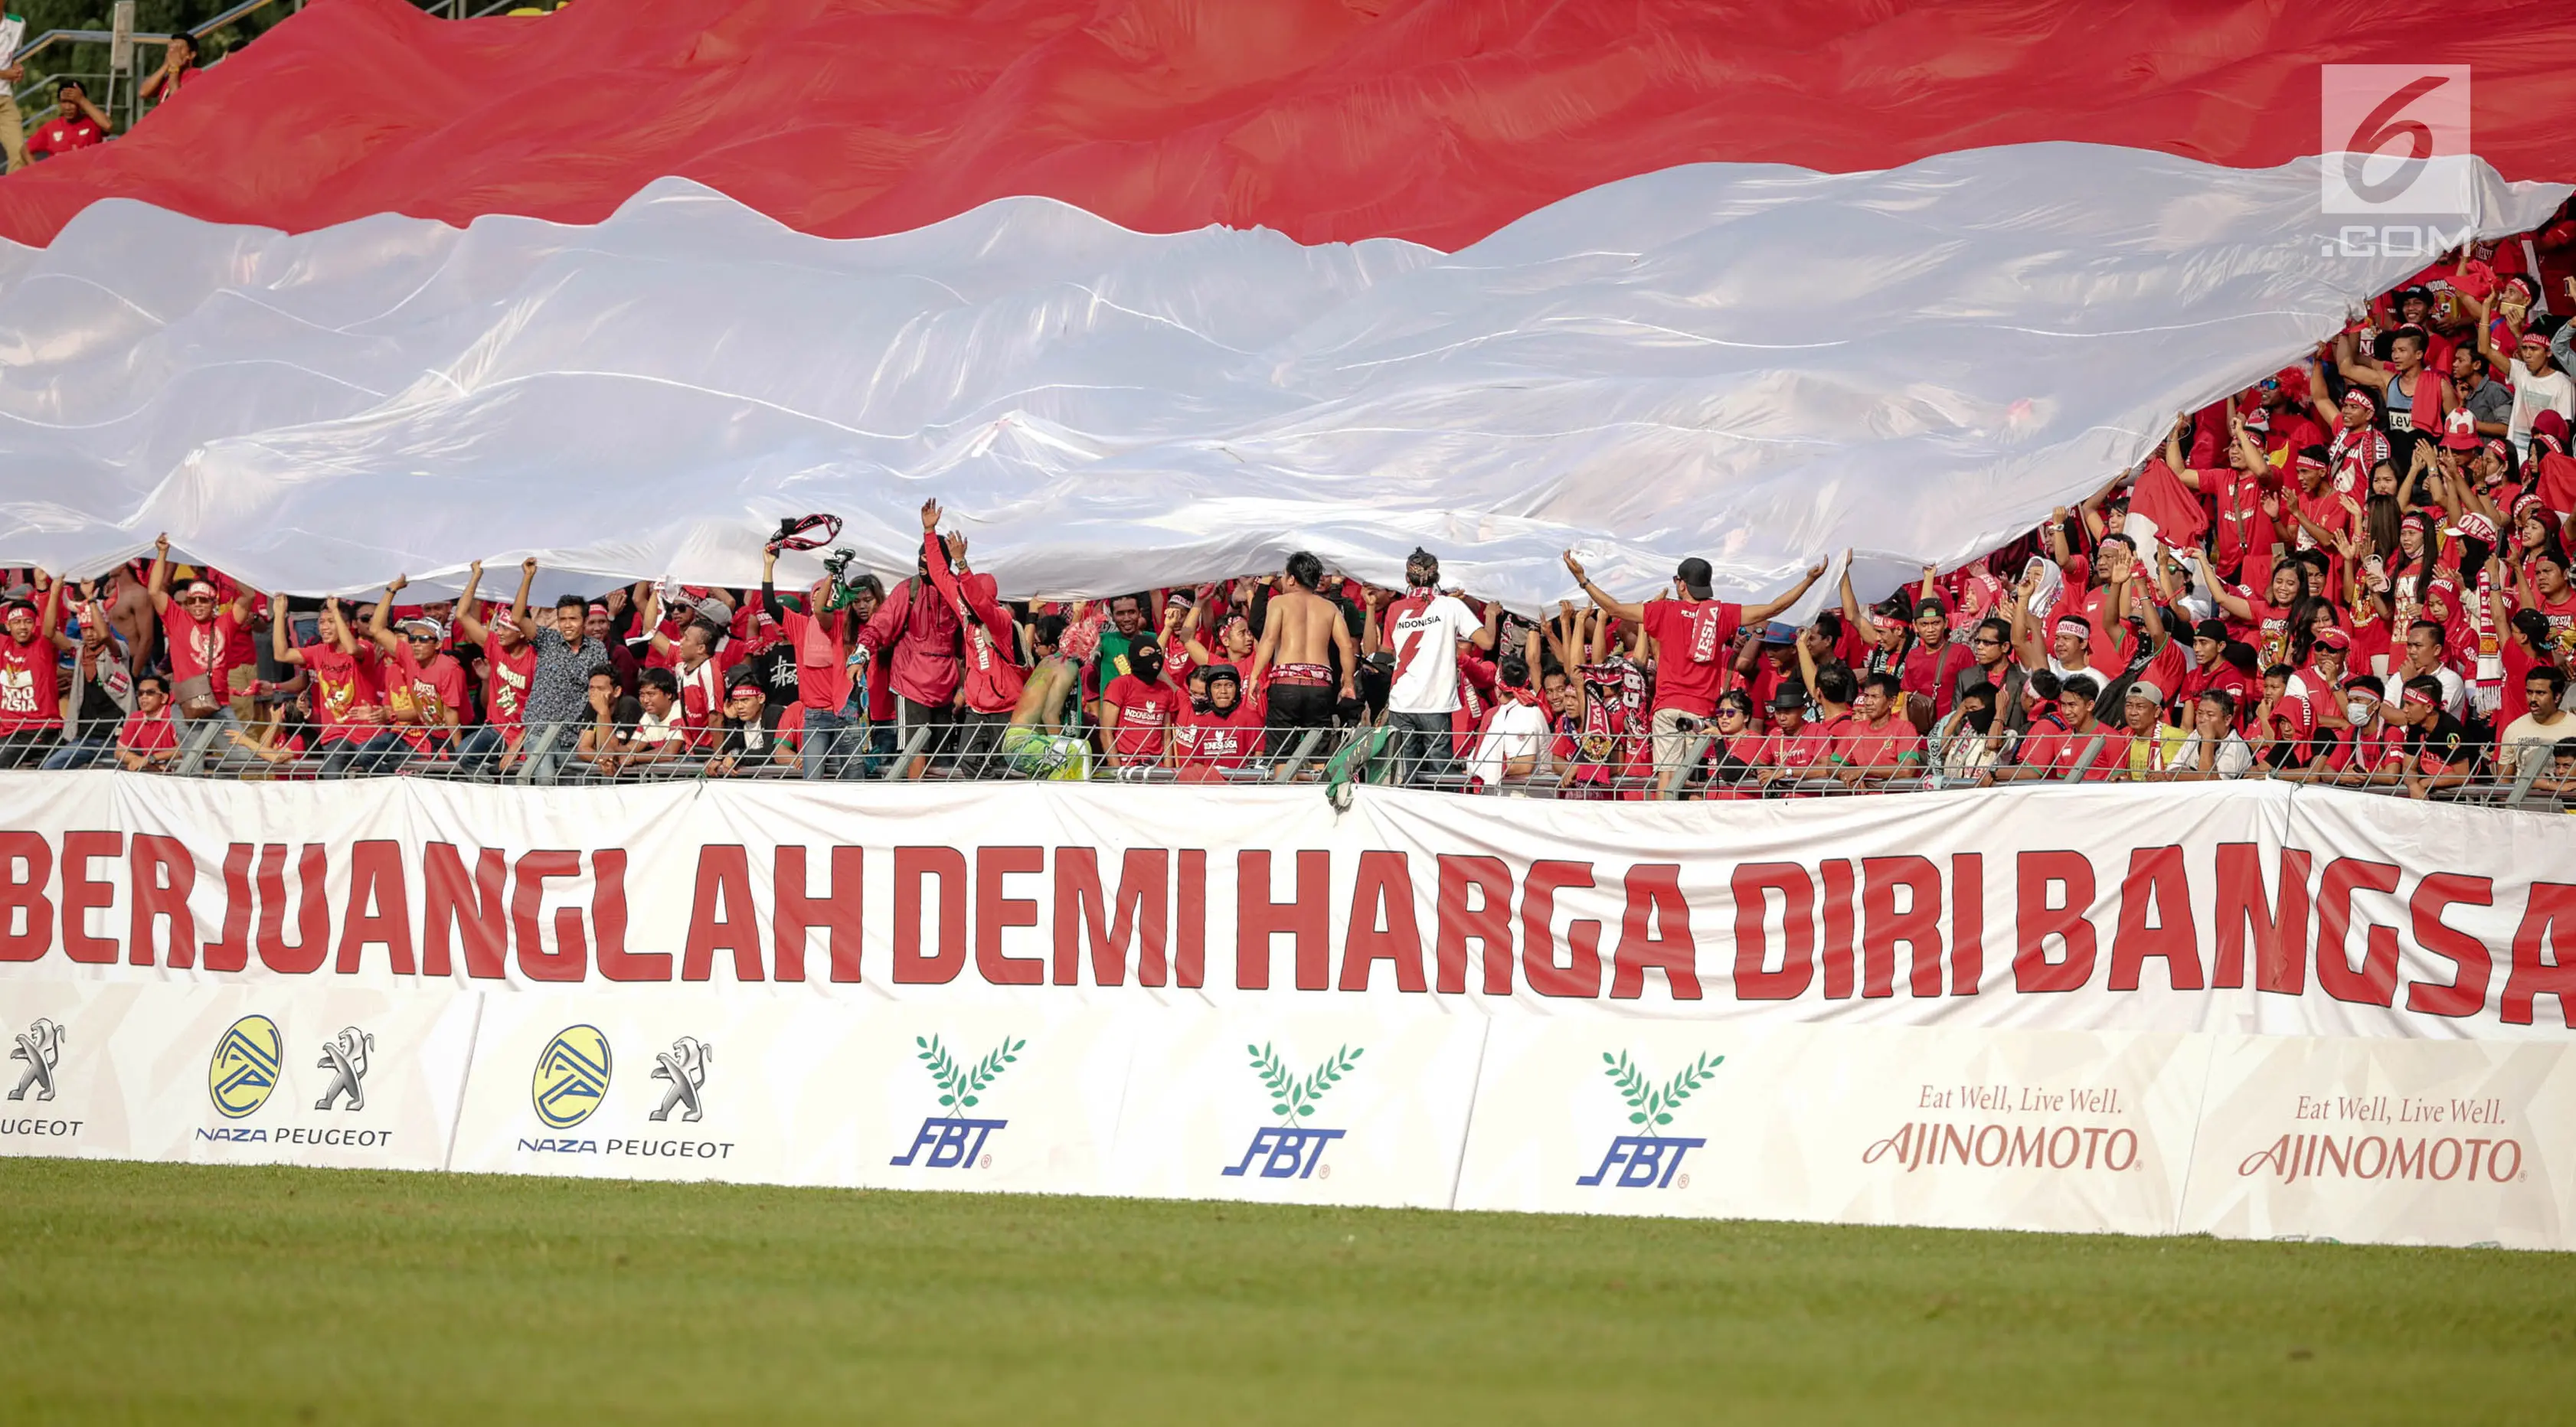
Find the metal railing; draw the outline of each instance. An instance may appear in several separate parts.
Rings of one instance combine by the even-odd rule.
[[[1659,764],[1644,756],[1603,761],[1557,757],[1554,735],[1506,735],[1497,740],[1371,725],[1250,730],[1246,748],[1217,755],[1155,749],[1143,756],[1113,757],[1102,729],[1055,732],[1012,728],[998,719],[912,726],[854,723],[817,737],[793,725],[659,729],[601,718],[527,726],[512,735],[480,724],[433,731],[374,723],[331,727],[300,722],[288,708],[245,702],[124,743],[105,729],[65,740],[55,728],[0,735],[0,770],[124,768],[173,776],[276,783],[404,776],[518,786],[604,786],[706,779],[973,782],[1047,781],[1135,784],[1302,784],[1330,790],[1341,801],[1350,785],[1398,785],[1462,795],[1598,801],[1813,799],[2075,782],[2177,782],[2172,769],[2144,772],[2099,764],[2105,744],[2096,741],[2063,771],[2002,763],[1968,769],[1957,742],[1933,736],[1906,762],[1872,770],[1822,761],[1794,765],[1724,758],[1706,729],[1688,731],[1684,756]],[[2548,812],[2576,810],[2576,781],[2559,790],[2552,742],[2526,742],[2508,769],[2487,748],[2426,794],[2434,801]],[[2241,779],[2267,779],[2409,797],[2401,773],[2278,769],[2258,757]]]
[[[112,30],[56,29],[24,41],[8,61],[29,67],[10,93],[20,112],[22,130],[31,132],[54,115],[53,87],[64,79],[78,80],[122,133],[159,105],[140,97],[141,81],[158,67],[158,51],[179,33],[196,40],[201,67],[210,67],[304,7],[305,0],[245,0],[241,3],[181,32],[131,32],[127,37],[136,52],[123,70],[113,66],[112,48],[117,36]],[[553,0],[532,4],[532,0],[413,0],[424,12],[446,19],[483,18],[525,8],[554,9]]]

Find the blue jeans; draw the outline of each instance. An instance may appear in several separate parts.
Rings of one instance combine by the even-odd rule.
[[[827,712],[808,708],[804,714],[804,730],[799,744],[804,780],[850,780],[863,776],[864,763],[860,755],[870,736],[864,720],[851,717],[846,707],[842,712]]]
[[[499,729],[485,723],[471,728],[456,746],[455,759],[460,775],[477,780],[488,780],[498,767],[501,759],[507,750],[507,740]]]
[[[328,779],[350,775],[373,776],[391,772],[409,755],[410,748],[399,731],[388,728],[364,739],[350,738],[341,740],[323,760],[317,776]]]
[[[46,771],[83,770],[111,760],[115,745],[112,735],[83,736],[62,744],[42,761],[41,768]]]

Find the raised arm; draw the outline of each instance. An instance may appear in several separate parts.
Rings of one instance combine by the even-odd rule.
[[[169,539],[165,531],[156,538],[155,555],[147,580],[147,590],[156,613],[165,614],[172,600],[168,592],[169,564]]]
[[[384,596],[377,602],[369,622],[368,631],[373,642],[388,655],[396,654],[401,647],[401,640],[389,630],[389,617],[395,595],[407,585],[407,576],[399,574],[386,587]]]
[[[1601,590],[1590,581],[1583,566],[1572,550],[1564,553],[1564,563],[1581,588],[1601,609],[1614,616],[1633,623],[1641,623],[1643,618],[1643,605],[1623,602]]]
[[[342,653],[353,657],[359,652],[352,626],[352,622],[336,597],[326,595],[324,602],[325,608],[333,615],[334,641]]]
[[[478,586],[483,570],[482,562],[478,560],[470,564],[468,577],[456,605],[458,630],[477,646],[485,645],[489,631],[474,614]]]
[[[2194,546],[2188,553],[2198,567],[2201,581],[2208,588],[2214,603],[2239,621],[2250,622],[2254,619],[2250,603],[2227,589],[2211,569],[2206,552]]]
[[[1764,623],[1795,605],[1822,576],[1827,568],[1826,562],[1818,561],[1809,568],[1801,580],[1785,593],[1769,601],[1743,607],[1740,619],[1743,624]]]
[[[2012,637],[2016,655],[2025,669],[2037,670],[2048,668],[2045,648],[2036,633],[2031,607],[2036,581],[2034,576],[2025,575],[2012,602]]]
[[[272,654],[278,663],[302,666],[304,662],[302,652],[293,646],[289,637],[287,597],[283,593],[271,595],[271,620]]]
[[[1839,582],[1840,605],[1847,628],[1852,629],[1872,648],[1883,648],[1897,637],[1894,631],[1882,631],[1867,617],[1858,600],[1850,578],[1852,552],[1847,549]]]
[[[532,556],[523,560],[521,580],[514,598],[509,617],[523,639],[535,641],[537,631],[529,615],[528,598],[538,566],[536,558]]]
[[[2337,335],[2334,346],[2337,370],[2347,381],[2381,389],[2386,388],[2393,379],[2393,373],[2387,369],[2379,367],[2375,361],[2356,361],[2357,354],[2351,333]]]

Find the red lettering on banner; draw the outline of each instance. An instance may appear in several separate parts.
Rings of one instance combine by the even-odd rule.
[[[1296,985],[1299,990],[1328,990],[1330,855],[1323,850],[1301,850],[1296,854],[1295,891],[1292,901],[1280,904],[1271,900],[1272,854],[1269,850],[1246,850],[1238,853],[1237,894],[1237,987],[1242,990],[1268,989],[1273,937],[1283,931],[1294,935]]]
[[[1562,890],[1588,888],[1596,885],[1590,863],[1546,860],[1531,863],[1524,879],[1521,920],[1523,980],[1532,992],[1555,997],[1597,998],[1601,984],[1601,967],[1598,946],[1602,926],[1596,921],[1581,919],[1569,922],[1567,929],[1568,965],[1557,966],[1553,924],[1556,893]]]
[[[1206,851],[1202,849],[1181,849],[1178,855],[1178,890],[1175,901],[1175,956],[1172,982],[1177,989],[1195,989],[1204,985],[1206,934]]]
[[[1824,996],[1828,999],[1849,999],[1855,991],[1854,962],[1855,943],[1854,870],[1849,859],[1826,859],[1819,868],[1822,891],[1822,936],[1818,958],[1821,964]]]
[[[1011,957],[1004,953],[1004,933],[1011,927],[1036,927],[1039,923],[1039,904],[1035,899],[1008,897],[1006,878],[1014,874],[1036,874],[1045,871],[1046,853],[1036,846],[979,847],[976,857],[975,898],[975,961],[980,976],[991,985],[1040,985],[1045,981],[1045,960],[1037,956]]]
[[[167,965],[176,968],[189,968],[195,961],[196,927],[187,904],[194,882],[194,860],[182,841],[174,837],[136,832],[129,843],[129,881],[133,899],[128,942],[128,964],[148,966],[156,963],[155,921],[167,919],[169,926]]]
[[[1349,912],[1339,988],[1344,991],[1367,991],[1374,962],[1383,958],[1392,964],[1399,992],[1427,993],[1408,857],[1399,851],[1373,850],[1360,853]]]
[[[2534,882],[2529,891],[2526,910],[2513,939],[2511,967],[2501,1002],[2500,1019],[2507,1024],[2526,1025],[2533,1023],[2535,998],[2548,995],[2557,998],[2562,1024],[2576,1029],[2576,885]]]
[[[1633,865],[1625,879],[1626,900],[1620,941],[1613,955],[1612,999],[1640,999],[1647,969],[1663,971],[1669,996],[1675,1000],[1699,1000],[1703,994],[1696,972],[1696,946],[1691,927],[1689,906],[1680,886],[1680,863]]]
[[[2358,969],[2349,962],[2348,934],[2352,918],[2352,898],[2357,891],[2394,892],[2402,875],[2398,866],[2342,857],[2327,866],[2320,880],[2317,902],[2316,977],[2319,987],[2336,1000],[2387,1007],[2393,1004],[2399,951],[2397,930],[2392,926],[2369,924],[2365,934],[2365,957]]]
[[[1483,967],[1482,990],[1488,996],[1510,995],[1513,985],[1513,945],[1510,919],[1514,883],[1508,866],[1499,856],[1441,854],[1437,860],[1439,879],[1436,910],[1435,985],[1440,994],[1464,994],[1471,943],[1481,946]],[[1469,892],[1475,893],[1475,905],[1469,906]]]
[[[95,936],[88,931],[88,912],[111,908],[114,897],[113,884],[92,878],[90,863],[100,857],[120,857],[124,851],[124,836],[120,832],[72,831],[64,834],[61,864],[62,882],[60,893],[63,947],[70,960],[86,964],[112,964],[117,960],[118,946],[112,938]]]
[[[2410,902],[2414,938],[2428,953],[2453,961],[2456,971],[2448,984],[2415,980],[2408,986],[2407,1009],[2418,1013],[2455,1017],[2473,1016],[2483,1008],[2492,970],[2491,953],[2483,942],[2444,923],[2443,912],[2452,905],[2492,906],[2493,879],[2452,873],[2429,873],[2422,878]]]
[[[944,984],[955,979],[965,964],[968,876],[965,856],[953,847],[911,846],[894,849],[893,981],[899,984]],[[938,878],[938,942],[936,952],[923,952],[924,880]]]
[[[284,937],[286,903],[285,874],[286,844],[262,844],[256,884],[258,896],[256,948],[260,960],[273,971],[291,975],[309,974],[319,968],[330,949],[330,910],[326,893],[327,857],[322,843],[304,843],[298,863],[298,940],[290,943]]]
[[[1910,992],[1919,998],[1942,995],[1941,877],[1937,864],[1919,855],[1866,858],[1862,864],[1862,931],[1863,997],[1891,998],[1896,947],[1903,943],[1910,953]],[[1898,891],[1907,893],[1907,907],[1901,912],[1896,906]]]
[[[802,982],[808,931],[824,929],[832,982],[858,982],[862,979],[864,884],[864,848],[856,845],[834,845],[830,860],[831,891],[824,895],[808,895],[804,846],[780,843],[773,852],[774,897],[773,932],[774,977],[780,982]]]
[[[417,973],[405,865],[400,844],[391,840],[360,840],[350,847],[350,885],[335,965],[335,974],[346,975],[358,973],[365,944],[385,945],[392,974],[409,976]]]
[[[629,915],[625,889],[625,875],[629,859],[626,849],[602,849],[591,852],[593,883],[590,911],[596,963],[605,979],[621,982],[668,982],[672,976],[670,953],[634,953],[625,947]]]
[[[2278,898],[2266,898],[2256,843],[2221,843],[2216,851],[2216,953],[2212,985],[2225,990],[2244,986],[2247,930],[2252,929],[2256,990],[2295,996],[2304,992],[2310,907],[2308,881],[2312,855],[2304,849],[2282,849],[2277,877]]]
[[[1117,891],[1113,900],[1104,903],[1097,848],[1066,846],[1055,849],[1053,985],[1079,985],[1082,940],[1088,934],[1094,986],[1123,986],[1129,949],[1136,948],[1139,985],[1151,988],[1165,985],[1169,853],[1163,849],[1129,848],[1123,854]]]
[[[236,842],[229,845],[224,867],[225,893],[225,912],[219,939],[205,944],[203,951],[203,969],[214,972],[236,972],[245,969],[250,949],[250,930],[255,899],[250,875],[257,848],[254,844]]]
[[[1950,995],[1978,995],[1982,981],[1984,874],[1982,853],[1959,853],[1952,858],[1952,920],[1950,954],[1951,969]]]
[[[54,859],[52,847],[41,835],[30,832],[0,832],[0,885],[0,961],[23,962],[38,960],[51,948],[54,937],[54,908],[46,892],[52,878]]]
[[[2024,993],[2070,992],[2082,988],[2089,979],[2097,954],[2097,934],[2086,913],[2095,897],[2095,875],[2090,863],[2079,851],[2027,851],[2018,855],[2015,977],[2017,990]],[[2047,941],[2052,936],[2060,939],[2063,957],[2054,961],[2047,956]],[[2056,899],[2063,888],[2063,904]]]
[[[1739,863],[1731,878],[1731,894],[1736,906],[1734,988],[1738,1000],[1791,1000],[1803,994],[1814,978],[1815,924],[1815,888],[1805,868],[1795,863]],[[1769,970],[1768,893],[1777,890],[1783,898],[1784,949],[1779,970]]]
[[[589,951],[580,909],[568,906],[557,909],[554,919],[555,950],[545,951],[539,921],[546,880],[577,877],[581,869],[580,853],[569,850],[542,850],[522,853],[515,862],[510,900],[511,922],[520,972],[532,981],[579,982],[587,979]]]
[[[692,908],[681,961],[681,980],[689,982],[710,981],[715,953],[720,949],[730,953],[737,982],[758,982],[764,979],[762,960],[763,937],[749,872],[747,848],[738,844],[709,844],[701,847],[696,868]]]
[[[505,854],[497,849],[479,849],[476,870],[469,881],[456,846],[434,841],[423,849],[424,895],[422,970],[425,977],[451,977],[451,944],[460,942],[467,976],[480,979],[504,978],[509,926],[505,889],[507,870]],[[214,949],[210,944],[207,957],[211,968]]]
[[[2200,990],[2204,983],[2182,847],[2171,846],[2133,849],[2129,869],[2122,885],[2120,910],[2107,985],[2113,991],[2139,990],[2144,959],[2154,957],[2166,961],[2168,986],[2175,990]],[[2147,925],[2151,911],[2157,924]]]

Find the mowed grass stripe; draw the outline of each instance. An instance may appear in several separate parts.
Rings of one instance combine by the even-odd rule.
[[[796,1421],[1226,1423],[1683,1421],[1910,1422],[2171,1421],[2214,1414],[2266,1422],[2562,1421],[2576,1394],[2576,1262],[2563,1255],[1712,1222],[1264,1207],[1237,1204],[867,1192],[308,1170],[0,1159],[0,1421]]]

